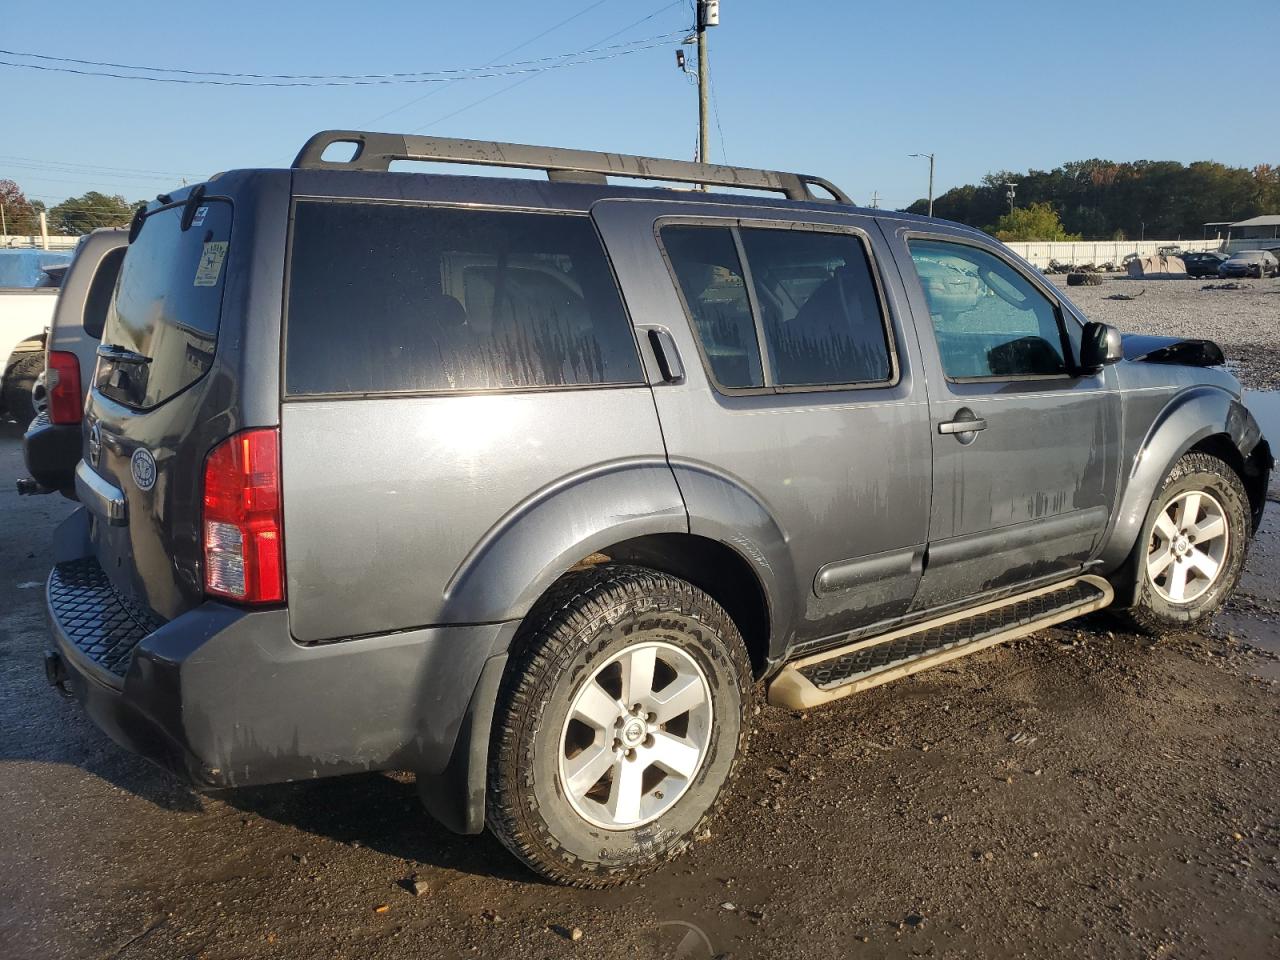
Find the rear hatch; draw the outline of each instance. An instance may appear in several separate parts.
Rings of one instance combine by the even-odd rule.
[[[220,183],[215,197],[213,188],[167,203],[155,202],[135,228],[107,315],[86,412],[83,455],[77,487],[91,515],[91,541],[95,557],[118,595],[170,620],[203,600],[201,521],[203,468],[207,455],[217,444],[246,426],[275,426],[278,422],[278,323],[283,253],[254,257],[254,221],[262,218],[250,188],[237,194]],[[247,365],[265,381],[266,404],[247,398],[240,385]],[[255,320],[275,347],[262,351],[246,329],[260,300],[268,306]],[[255,365],[244,361],[250,351],[259,355]],[[259,288],[264,270],[268,277],[266,291]],[[280,213],[287,201],[287,178]],[[228,178],[244,182],[244,173]]]

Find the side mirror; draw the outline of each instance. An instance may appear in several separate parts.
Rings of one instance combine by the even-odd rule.
[[[1085,325],[1080,352],[1080,367],[1082,372],[1095,373],[1105,366],[1122,360],[1124,356],[1122,342],[1122,336],[1119,330],[1109,325],[1098,322],[1090,322]]]

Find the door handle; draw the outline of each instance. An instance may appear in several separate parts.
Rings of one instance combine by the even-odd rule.
[[[684,378],[684,369],[673,338],[669,331],[659,328],[649,328],[648,333],[648,338],[660,371],[664,381],[670,383],[680,383]]]
[[[938,424],[938,433],[945,435],[953,435],[973,433],[987,429],[987,423],[985,419],[973,417],[971,413],[968,418],[960,417],[950,421],[943,421]]]

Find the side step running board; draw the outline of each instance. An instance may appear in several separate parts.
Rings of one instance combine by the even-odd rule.
[[[1109,605],[1115,596],[1109,583],[1099,576],[1085,575],[1070,581],[1023,593],[816,654],[787,664],[767,688],[770,704],[796,709],[811,708],[1036,631]]]

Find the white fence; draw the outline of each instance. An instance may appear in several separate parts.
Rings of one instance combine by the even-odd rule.
[[[0,249],[16,248],[21,249],[30,248],[41,249],[45,239],[38,235],[33,236],[0,234]],[[81,238],[77,236],[59,236],[51,235],[47,237],[48,249],[53,250],[73,250]]]
[[[1136,254],[1143,257],[1157,255],[1162,247],[1177,246],[1184,252],[1219,250],[1224,246],[1221,240],[1157,240],[1140,242],[1126,241],[1036,242],[1010,242],[1005,245],[1040,269],[1048,267],[1051,260],[1074,265],[1115,263],[1118,267],[1127,255]]]

